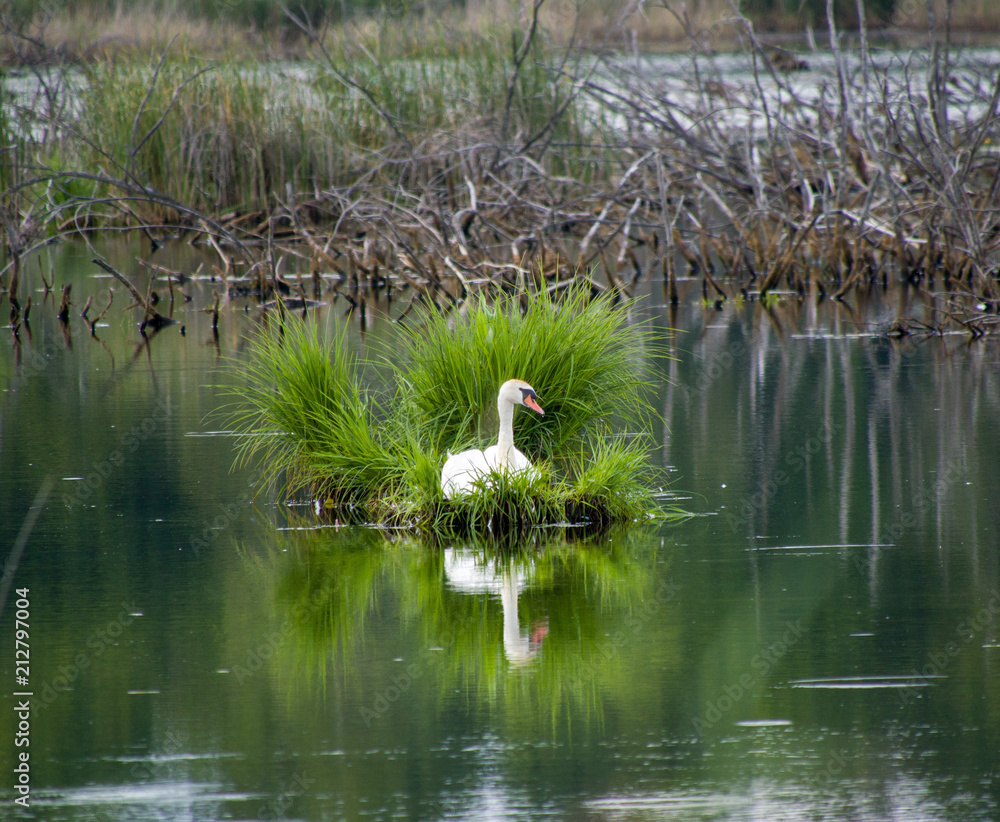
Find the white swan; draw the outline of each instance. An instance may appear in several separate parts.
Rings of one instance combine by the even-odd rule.
[[[499,390],[497,401],[500,424],[497,444],[484,450],[470,449],[453,455],[449,454],[441,473],[441,485],[445,498],[449,499],[474,492],[474,481],[494,471],[517,473],[534,470],[530,461],[524,454],[514,447],[512,420],[515,405],[523,405],[540,414],[544,413],[531,386],[522,380],[513,379],[505,382]]]

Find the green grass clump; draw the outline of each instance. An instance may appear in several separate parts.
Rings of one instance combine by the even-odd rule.
[[[583,522],[602,527],[646,517],[655,512],[648,455],[648,405],[645,399],[644,360],[663,353],[652,329],[625,323],[624,308],[576,294],[557,304],[545,293],[530,297],[523,311],[517,302],[470,302],[457,317],[427,314],[419,327],[398,331],[404,356],[386,354],[386,364],[395,379],[396,395],[389,414],[362,387],[358,361],[346,353],[343,341],[324,343],[315,327],[287,315],[278,329],[270,329],[255,342],[245,374],[235,426],[242,435],[241,459],[259,458],[274,479],[282,473],[287,492],[306,490],[336,515],[444,533],[519,531],[541,523]],[[544,417],[522,411],[515,418],[515,444],[536,464],[537,476],[496,474],[482,480],[476,494],[445,501],[440,486],[440,472],[447,453],[494,443],[497,435],[496,394],[501,383],[512,377],[524,378],[534,386],[546,411]],[[639,434],[614,434],[615,427],[625,425]]]
[[[338,505],[368,505],[400,483],[404,474],[402,461],[381,434],[378,405],[361,388],[356,360],[342,346],[323,343],[315,326],[286,319],[283,326],[260,335],[246,369],[246,382],[234,422],[245,437],[239,451],[242,460],[258,457],[269,480],[285,474],[284,485],[289,492],[306,488]]]
[[[626,324],[624,310],[605,298],[594,299],[579,289],[558,303],[544,291],[533,298],[526,311],[520,311],[518,300],[502,300],[491,305],[483,299],[469,303],[458,315],[431,314],[422,325],[406,332],[403,351],[410,364],[406,377],[406,393],[423,425],[439,435],[445,444],[481,441],[496,431],[496,389],[514,375],[535,387],[546,415],[518,414],[517,447],[545,460],[560,460],[579,449],[587,435],[608,429],[612,421],[639,424],[650,411],[645,399],[644,361],[660,353],[654,333],[645,327]]]
[[[652,477],[648,456],[646,438],[641,436],[628,438],[601,437],[594,443],[591,451],[582,453],[579,460],[579,473],[566,492],[566,518],[571,521],[588,521],[601,526],[634,519],[653,509],[653,500],[650,484]]]
[[[476,493],[443,503],[427,526],[433,530],[457,533],[478,533],[487,532],[499,534],[523,531],[537,524],[561,521],[564,517],[564,502],[560,487],[553,484],[550,472],[543,470],[535,478],[525,474],[510,476],[497,472],[476,481]]]

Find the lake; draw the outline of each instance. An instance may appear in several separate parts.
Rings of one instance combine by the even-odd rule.
[[[57,285],[73,282],[73,311],[65,331],[54,317],[56,301],[35,290],[30,331],[4,332],[0,353],[0,528],[5,554],[26,536],[0,623],[0,791],[5,817],[56,820],[372,819],[789,820],[988,820],[1000,818],[1000,445],[1000,351],[995,340],[950,336],[891,339],[883,333],[900,314],[924,319],[932,308],[903,288],[853,297],[845,304],[786,295],[714,309],[702,303],[699,283],[682,281],[680,308],[671,311],[657,282],[633,308],[634,319],[674,329],[673,360],[654,365],[656,463],[691,518],[595,536],[568,529],[542,529],[504,549],[317,522],[309,504],[285,503],[251,465],[236,467],[225,411],[260,310],[237,299],[223,309],[216,340],[205,307],[220,284],[201,278],[176,289],[175,324],[144,342],[122,288],[93,338],[78,313],[92,294],[91,318],[107,304],[109,284],[83,245],[63,244],[50,257]],[[316,310],[317,321],[360,351],[385,336],[390,320],[370,308],[365,329],[340,300]],[[124,243],[102,249],[112,263],[143,284],[132,258],[149,249]],[[31,673],[17,683],[15,618],[27,617]],[[159,251],[153,261],[193,271],[201,257],[184,245]],[[21,752],[29,752],[30,813],[16,804]],[[26,732],[16,707],[31,693]],[[389,310],[398,314],[410,297],[404,291]],[[39,284],[33,262],[23,276]]]

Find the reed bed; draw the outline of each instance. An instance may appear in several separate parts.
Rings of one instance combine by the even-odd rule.
[[[525,306],[470,303],[464,316],[448,322],[428,311],[419,327],[403,330],[383,366],[394,375],[395,396],[381,402],[363,390],[359,365],[337,341],[323,341],[315,327],[292,315],[258,338],[236,396],[234,426],[243,435],[240,459],[258,461],[290,494],[303,493],[319,502],[331,517],[447,533],[520,531],[535,525],[568,521],[600,527],[631,521],[658,513],[650,489],[653,476],[647,457],[649,412],[641,363],[662,355],[662,341],[650,329],[625,323],[624,311],[606,299],[589,300],[583,290],[556,304],[542,291]],[[500,384],[514,374],[532,382],[546,406],[545,417],[519,415],[515,421],[517,445],[538,467],[537,475],[496,473],[483,480],[477,493],[445,501],[439,477],[447,452],[483,446],[496,437],[496,395]],[[601,364],[612,375],[593,376]],[[570,326],[583,330],[566,334]]]
[[[104,63],[89,67],[77,127],[82,138],[79,162],[83,168],[107,168],[125,180],[156,191],[199,212],[220,218],[235,210],[241,214],[266,208],[274,193],[302,189],[314,179],[334,179],[344,163],[335,148],[352,138],[323,129],[323,122],[358,123],[357,111],[337,110],[327,114],[309,104],[294,75],[263,72],[252,66],[228,65],[206,71],[190,59],[143,66]],[[194,218],[177,213],[163,202],[138,202],[133,207],[142,220],[150,223],[183,224]],[[115,185],[105,183],[102,188],[111,195]]]
[[[557,293],[572,283],[618,298],[631,296],[641,281],[660,278],[675,303],[679,275],[698,277],[706,300],[831,297],[847,301],[855,291],[900,284],[924,291],[939,309],[937,332],[956,326],[977,337],[997,324],[1000,257],[1000,81],[992,64],[963,55],[949,40],[948,18],[937,20],[928,49],[901,53],[874,50],[863,26],[850,53],[832,22],[825,44],[794,53],[766,46],[749,20],[736,14],[729,23],[745,49],[738,58],[712,53],[696,23],[677,12],[691,42],[689,69],[664,75],[654,57],[555,48],[541,35],[541,0],[529,7],[522,26],[453,41],[445,28],[403,59],[393,38],[333,46],[304,16],[289,18],[313,48],[317,61],[292,67],[204,66],[190,59],[166,58],[144,66],[97,64],[87,69],[86,88],[71,105],[57,103],[71,86],[53,81],[50,107],[15,107],[14,138],[2,157],[8,225],[5,279],[21,258],[58,236],[126,226],[147,232],[152,241],[177,234],[211,245],[231,292],[269,298],[294,286],[281,277],[307,275],[316,293],[381,289],[410,289],[415,302],[448,310],[479,295]],[[925,332],[900,317],[898,333]],[[747,69],[741,76],[723,68],[735,58]]]

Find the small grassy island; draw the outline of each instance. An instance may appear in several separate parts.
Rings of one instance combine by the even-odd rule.
[[[265,330],[257,340],[237,396],[236,427],[242,437],[240,460],[259,459],[272,479],[279,479],[287,493],[306,492],[337,519],[400,526],[443,534],[487,530],[498,532],[560,522],[604,527],[664,513],[655,505],[648,453],[651,441],[644,363],[667,354],[662,333],[646,325],[625,323],[625,306],[578,289],[558,301],[546,292],[489,302],[481,297],[448,314],[427,311],[418,323],[399,325],[391,345],[374,364],[389,371],[396,392],[383,398],[362,387],[362,363],[340,344],[323,341],[316,326],[285,313],[279,327]],[[441,469],[448,455],[497,441],[497,389],[511,376],[531,383],[544,407],[544,415],[520,411],[514,418],[515,441],[536,469],[511,474],[494,470],[477,481],[475,492],[446,499],[441,486]]]

